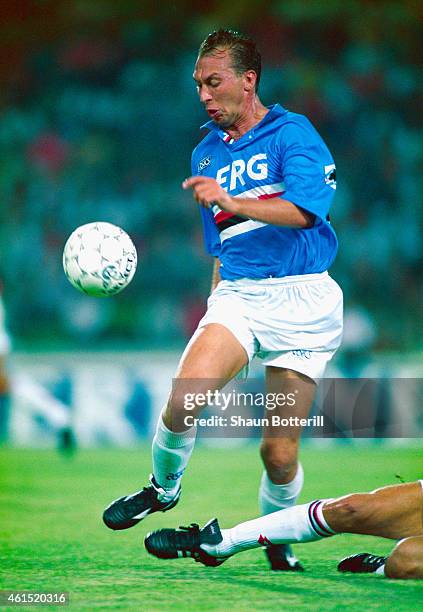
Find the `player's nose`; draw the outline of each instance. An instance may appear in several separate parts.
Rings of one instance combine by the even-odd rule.
[[[208,88],[203,86],[199,92],[200,100],[202,103],[206,103],[211,101],[212,99],[212,97]]]

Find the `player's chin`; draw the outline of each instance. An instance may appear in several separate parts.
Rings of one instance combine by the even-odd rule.
[[[217,112],[213,117],[213,121],[220,127],[224,129],[228,127],[230,127],[231,123],[228,119],[228,118],[225,114],[221,112]]]
[[[228,121],[229,120],[219,121],[218,126],[223,130],[227,130],[232,126],[232,122]]]

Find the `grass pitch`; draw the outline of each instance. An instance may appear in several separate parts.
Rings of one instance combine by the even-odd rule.
[[[52,451],[0,450],[1,480],[0,528],[1,536],[1,589],[70,592],[70,609],[175,610],[271,610],[275,609],[312,610],[367,609],[418,610],[423,600],[423,581],[391,581],[371,575],[358,576],[337,574],[336,561],[348,554],[364,551],[385,554],[392,548],[393,542],[369,537],[345,535],[310,544],[296,545],[295,550],[307,569],[304,574],[288,574],[269,571],[262,550],[241,553],[218,568],[207,568],[189,559],[162,561],[149,556],[143,548],[143,538],[148,531],[164,526],[175,527],[195,521],[201,524],[216,514],[224,528],[257,515],[257,490],[261,469],[256,444],[230,449],[197,447],[183,482],[183,495],[177,507],[168,513],[155,514],[133,529],[115,533],[104,527],[101,520],[102,508],[116,497],[139,489],[145,482],[150,469],[150,450],[146,446],[136,451],[80,451],[73,457],[63,457]],[[390,448],[382,446],[305,447],[301,454],[307,480],[300,501],[336,496],[354,491],[364,491],[398,481],[397,474],[407,481],[422,477],[423,451],[417,448]]]

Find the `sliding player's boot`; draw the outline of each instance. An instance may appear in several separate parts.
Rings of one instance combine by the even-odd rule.
[[[178,503],[181,492],[180,486],[175,496],[171,500],[164,501],[165,491],[155,480],[153,475],[150,475],[150,485],[133,494],[122,497],[112,502],[105,510],[103,514],[103,520],[107,527],[114,530],[122,530],[132,527],[138,523],[148,515],[158,511],[164,512],[174,507]]]
[[[386,561],[386,557],[378,556],[368,553],[361,553],[352,555],[341,560],[337,567],[338,571],[342,572],[361,573],[375,573]]]
[[[217,518],[209,521],[201,530],[198,524],[193,523],[188,527],[181,527],[178,529],[161,529],[148,534],[144,540],[145,547],[150,554],[162,559],[172,559],[190,557],[206,566],[215,567],[221,564],[231,556],[219,557],[215,557],[201,549],[201,544],[217,545],[223,540]]]
[[[265,547],[265,553],[269,562],[271,569],[275,571],[290,571],[303,572],[304,568],[293,553],[290,545],[286,544],[273,544]]]

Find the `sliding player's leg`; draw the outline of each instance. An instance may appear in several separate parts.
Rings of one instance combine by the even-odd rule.
[[[287,508],[237,525],[230,529],[220,529],[217,519],[210,520],[201,531],[195,524],[188,528],[172,529],[162,529],[149,534],[145,540],[146,549],[155,556],[166,559],[185,557],[192,557],[206,565],[213,566],[220,564],[234,554],[257,547],[313,541],[334,535],[333,531],[325,521],[322,515],[323,501],[316,501],[311,503]]]
[[[358,553],[344,558],[338,565],[338,570],[342,572],[383,574],[391,578],[423,578],[423,496],[421,482],[385,487],[368,494],[360,494],[344,497],[327,504],[324,510],[326,518],[339,529],[343,525],[344,529],[354,533],[370,534],[395,539],[401,539],[388,557],[380,556],[370,553]]]
[[[181,359],[167,404],[159,419],[152,446],[153,464],[153,473],[150,478],[150,484],[141,491],[120,498],[109,505],[104,512],[103,520],[110,529],[125,529],[133,526],[152,512],[168,510],[176,505],[180,495],[180,481],[194,447],[196,430],[195,426],[190,426],[185,419],[187,415],[196,417],[204,406],[203,402],[196,403],[196,394],[205,394],[221,388],[248,363],[248,354],[242,345],[227,327],[217,323],[211,323],[198,329],[189,343]],[[190,393],[190,411],[186,409],[186,393]]]
[[[272,544],[289,544],[299,542],[311,542],[340,533],[357,533],[392,538],[405,537],[413,535],[423,536],[422,517],[422,490],[420,482],[385,487],[371,493],[355,494],[332,500],[316,500],[310,503],[292,507],[237,525],[231,529],[220,529],[216,521],[213,525],[213,542],[207,528],[203,536],[199,532],[193,552],[198,554],[198,546],[204,554],[200,560],[207,565],[210,556],[221,560],[241,551]],[[166,530],[166,538],[161,531],[151,534],[146,542],[147,550],[160,557],[162,550],[167,547],[167,554],[174,546],[173,536],[168,537],[170,532],[175,533],[176,530]],[[182,556],[189,556],[189,547]]]
[[[394,539],[399,539],[414,535],[423,535],[422,516],[422,505],[423,499],[421,481],[389,486],[377,489],[369,493],[360,493],[348,495],[326,502],[323,508],[323,516],[334,531],[376,536]]]
[[[369,493],[360,493],[348,495],[334,500],[320,500],[286,509],[236,526],[228,530],[222,530],[223,539],[215,551],[220,555],[226,553],[230,554],[269,543],[284,543],[308,542],[339,533],[352,533],[398,539],[413,535],[423,535],[422,518],[422,488],[420,482],[415,482],[384,487]]]
[[[385,575],[390,578],[401,579],[423,579],[423,535],[402,539],[396,546],[387,558],[385,566]]]

